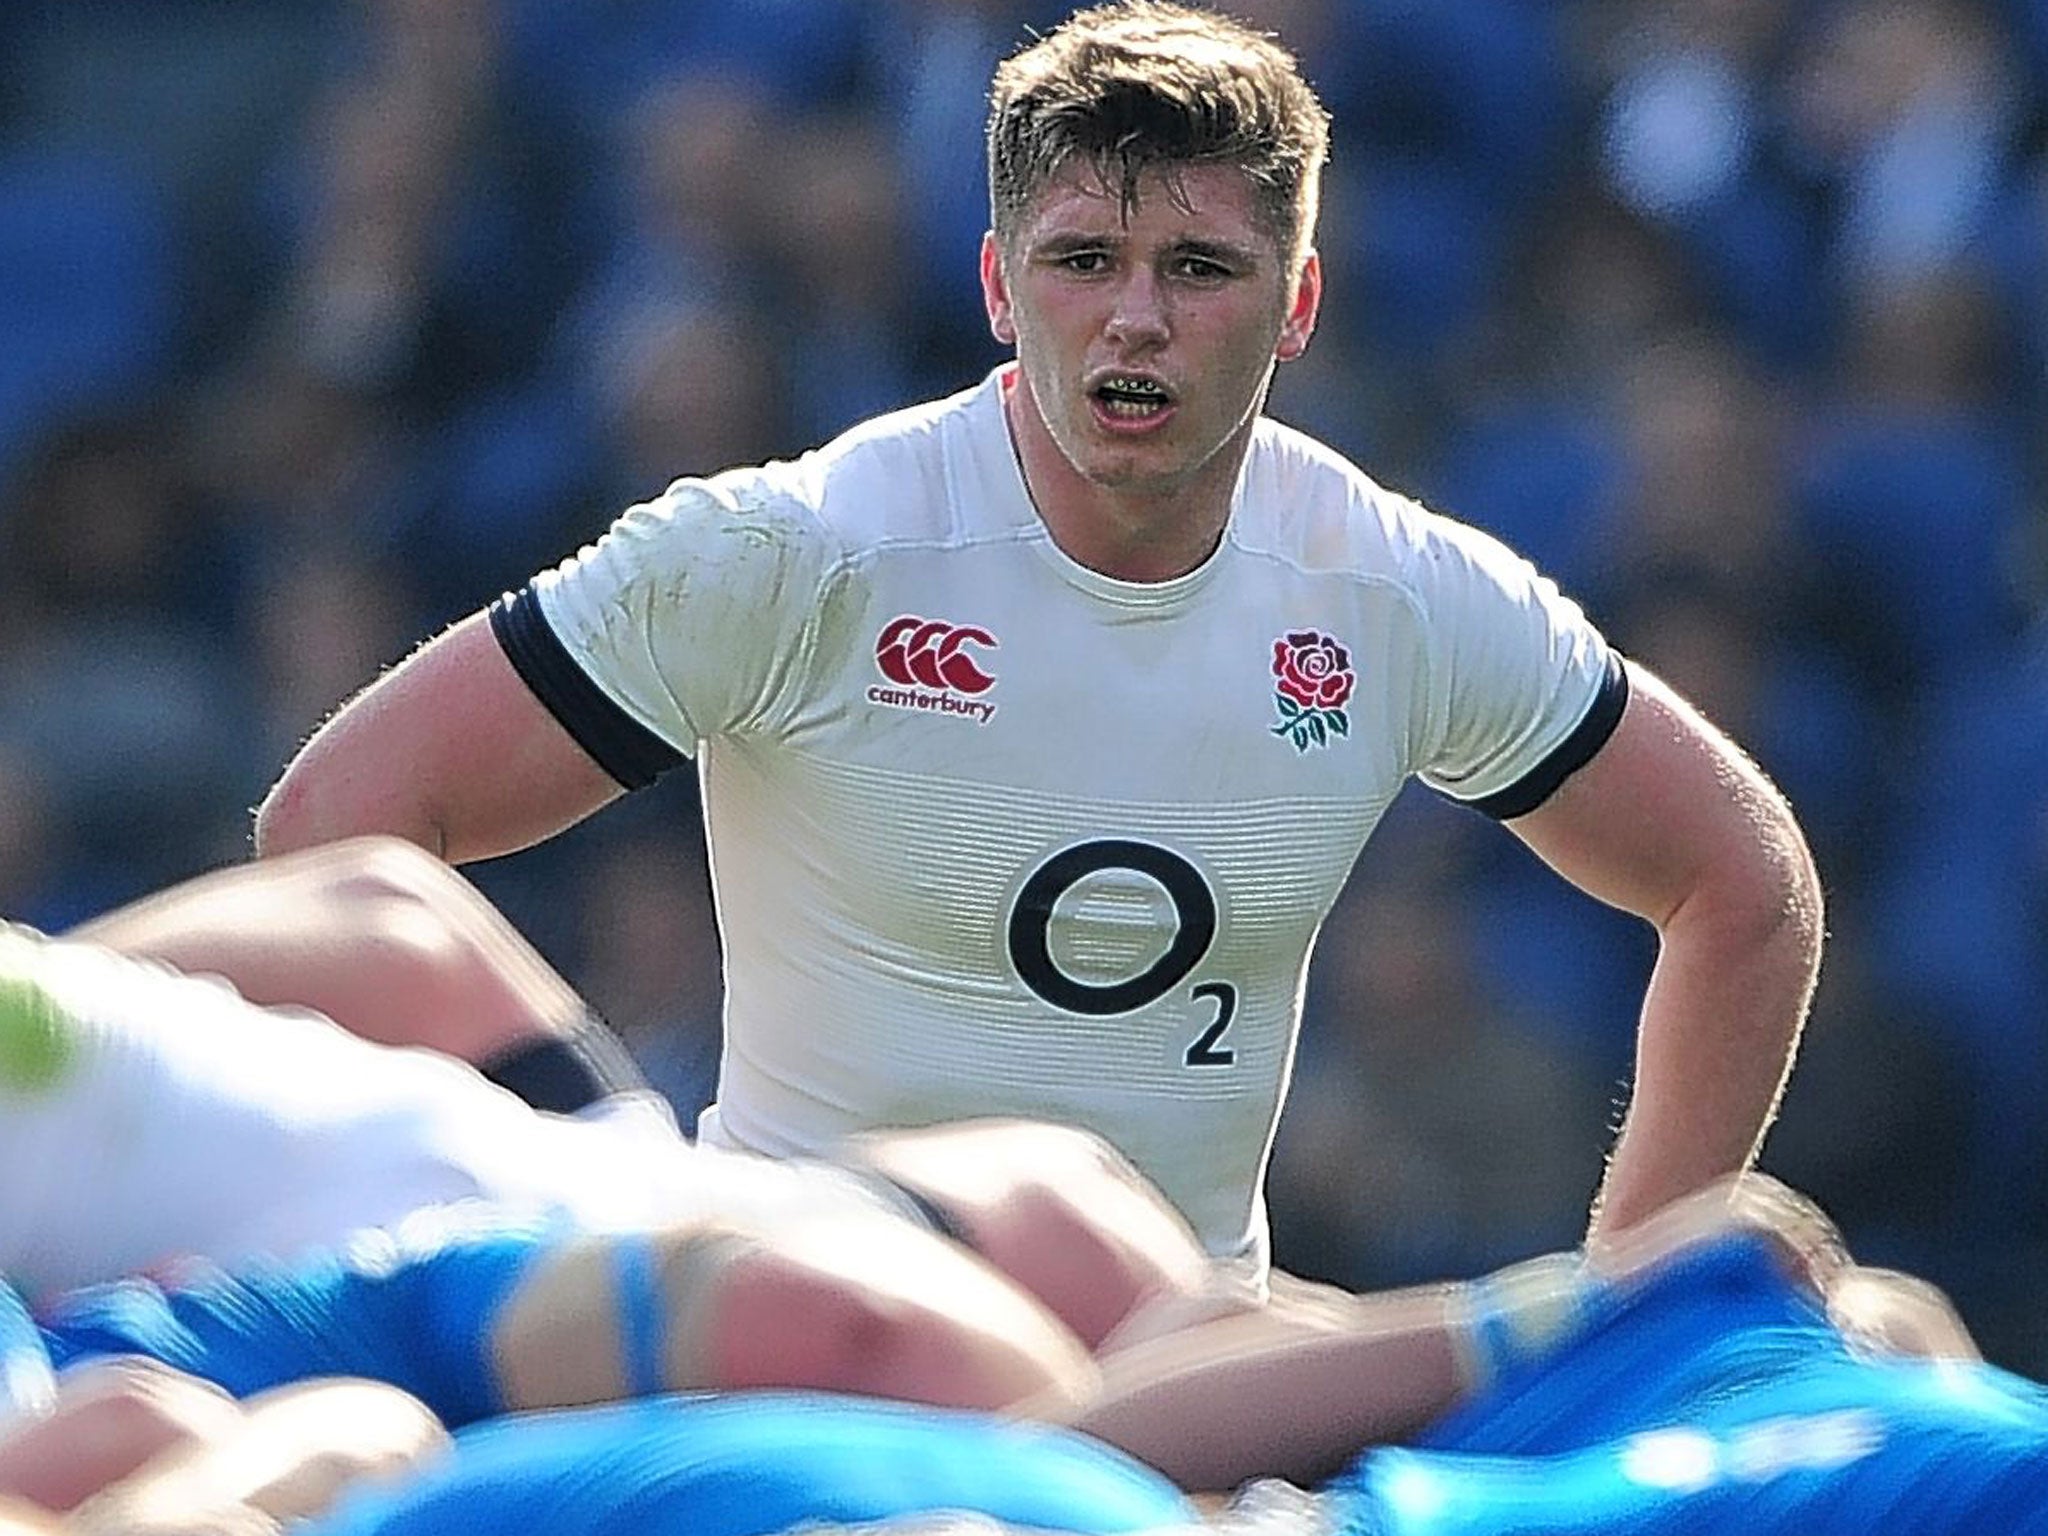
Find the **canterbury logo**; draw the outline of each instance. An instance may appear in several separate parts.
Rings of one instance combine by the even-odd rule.
[[[895,683],[979,695],[994,686],[996,678],[981,666],[971,648],[995,649],[999,643],[986,629],[905,615],[892,620],[876,638],[875,663],[883,675]]]

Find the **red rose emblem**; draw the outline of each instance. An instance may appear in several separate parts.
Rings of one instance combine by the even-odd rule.
[[[1275,699],[1279,714],[1278,722],[1270,727],[1272,734],[1290,741],[1298,753],[1331,745],[1336,739],[1350,736],[1351,725],[1343,707],[1352,694],[1356,679],[1347,649],[1333,638],[1313,629],[1290,632],[1273,642],[1271,669],[1276,681]]]
[[[1274,641],[1272,668],[1279,692],[1305,709],[1335,710],[1343,707],[1354,689],[1355,677],[1347,650],[1333,639],[1315,630],[1296,631]]]

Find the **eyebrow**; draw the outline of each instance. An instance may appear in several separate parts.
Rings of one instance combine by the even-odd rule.
[[[1119,236],[1096,232],[1063,231],[1048,235],[1031,243],[1030,250],[1035,253],[1057,256],[1079,250],[1092,250],[1106,245],[1119,243]]]
[[[1257,249],[1224,241],[1189,236],[1173,242],[1167,249],[1168,256],[1207,258],[1227,266],[1246,267],[1256,265],[1260,259]],[[1053,232],[1029,246],[1033,254],[1055,258],[1078,251],[1099,249],[1124,243],[1122,233],[1071,231]]]
[[[1212,259],[1222,264],[1243,267],[1257,264],[1260,254],[1255,248],[1242,246],[1229,242],[1191,238],[1175,242],[1171,249],[1174,255],[1202,257]]]

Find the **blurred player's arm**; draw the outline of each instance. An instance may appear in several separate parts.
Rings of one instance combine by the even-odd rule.
[[[1826,1297],[1854,1268],[1832,1223],[1808,1200],[1768,1177],[1753,1174],[1717,1182],[1609,1235],[1598,1248],[1540,1255],[1468,1282],[1352,1296],[1323,1289],[1315,1306],[1273,1306],[1242,1312],[1149,1338],[1101,1359],[1098,1393],[1072,1422],[1146,1461],[1192,1491],[1224,1491],[1255,1478],[1279,1476],[1303,1485],[1329,1478],[1366,1446],[1405,1438],[1461,1402],[1578,1336],[1602,1296],[1639,1285],[1678,1252],[1731,1233],[1750,1233],[1769,1241],[1788,1274]]]
[[[389,1474],[414,1465],[445,1442],[440,1425],[414,1398],[382,1383],[338,1379],[297,1384],[238,1403],[208,1383],[152,1361],[118,1357],[81,1366],[61,1376],[55,1404],[47,1414],[10,1419],[0,1435],[0,1508],[23,1511],[23,1529],[61,1530],[74,1536],[148,1536],[176,1531],[212,1535],[267,1531],[319,1512],[348,1484],[363,1476]],[[37,1526],[42,1511],[66,1518]]]
[[[66,1526],[81,1536],[166,1536],[170,1533],[234,1533],[278,1530],[323,1513],[343,1491],[365,1479],[396,1477],[443,1449],[448,1437],[432,1414],[408,1394],[381,1382],[337,1378],[296,1383],[246,1400],[232,1426],[206,1438],[165,1452],[125,1479],[78,1506]]]
[[[57,1519],[38,1507],[0,1496],[0,1536],[66,1536]]]
[[[1763,1239],[1772,1247],[1784,1272],[1823,1300],[1854,1265],[1836,1225],[1813,1201],[1769,1175],[1750,1171],[1719,1180],[1670,1202],[1629,1226],[1609,1225],[1589,1251],[1590,1262],[1609,1283],[1627,1284],[1656,1267],[1673,1253],[1704,1240],[1739,1232]]]
[[[1340,1470],[1362,1447],[1409,1434],[1454,1404],[1468,1384],[1470,1363],[1457,1338],[1461,1287],[1441,1287],[1356,1297],[1348,1307],[1321,1313],[1271,1308],[1241,1312],[1144,1341],[1102,1359],[1099,1393],[1072,1423],[1152,1465],[1190,1492],[1225,1492],[1254,1477],[1279,1476],[1301,1484],[1318,1481]],[[1034,1416],[1059,1417],[1027,1402],[1021,1410]]]
[[[1855,1263],[1834,1223],[1811,1200],[1766,1174],[1750,1172],[1675,1201],[1630,1227],[1605,1230],[1589,1259],[1606,1281],[1623,1285],[1690,1243],[1736,1230],[1769,1239],[1783,1268],[1825,1303],[1830,1321],[1849,1339],[1873,1351],[1933,1358],[1982,1359],[1981,1352],[1953,1301],[1933,1283],[1899,1271]]]
[[[233,1401],[216,1388],[164,1365],[122,1356],[79,1366],[60,1377],[53,1407],[45,1414],[12,1416],[0,1425],[0,1496],[56,1511],[68,1511],[102,1488],[126,1478],[156,1457],[206,1443],[231,1429],[240,1414]]]
[[[1668,1201],[1750,1165],[1776,1109],[1815,985],[1823,934],[1821,889],[1807,843],[1784,799],[1740,749],[1653,675],[1631,664],[1631,696],[1622,720],[1602,749],[1539,808],[1509,824],[1538,855],[1583,891],[1654,924],[1661,944],[1642,1009],[1632,1096],[1595,1211],[1594,1230],[1634,1222]]]
[[[185,971],[225,977],[251,1003],[311,1007],[367,1039],[393,1044],[428,1043],[467,1060],[481,1060],[512,1043],[564,1033],[587,1015],[587,1004],[464,876],[404,839],[357,838],[209,872],[100,915],[67,931],[62,937],[158,960]]]
[[[298,752],[255,812],[255,843],[258,856],[273,855],[357,834],[382,832],[404,837],[454,864],[487,858],[532,846],[580,820],[622,793],[621,786],[590,758],[531,691],[505,655],[484,613],[477,613],[438,635],[337,710]]]
[[[498,1394],[507,1410],[570,1407],[666,1392],[704,1389],[815,1388],[955,1407],[996,1408],[1029,1398],[1063,1414],[1085,1399],[1095,1383],[1094,1367],[1080,1341],[1039,1302],[960,1246],[894,1216],[852,1212],[749,1226],[710,1218],[643,1234],[592,1235],[552,1242],[488,1325],[489,1352]]]
[[[1303,1486],[1328,1479],[1369,1446],[1407,1438],[1466,1399],[1549,1354],[1582,1329],[1590,1309],[1615,1281],[1580,1251],[1541,1255],[1467,1282],[1357,1295],[1322,1290],[1313,1305],[1274,1305],[1228,1315],[1144,1340],[1100,1359],[1098,1393],[1071,1422],[1150,1464],[1192,1492],[1226,1492],[1254,1479],[1278,1477]]]
[[[1830,1319],[1847,1337],[1875,1351],[1928,1358],[1982,1360],[1981,1351],[1953,1301],[1933,1283],[1892,1269],[1852,1265],[1829,1290],[1827,1297]]]

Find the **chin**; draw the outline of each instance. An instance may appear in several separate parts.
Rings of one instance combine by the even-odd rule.
[[[1127,453],[1122,455],[1098,454],[1076,465],[1077,471],[1092,484],[1111,490],[1141,489],[1149,486],[1169,484],[1180,478],[1177,467],[1167,467]]]

